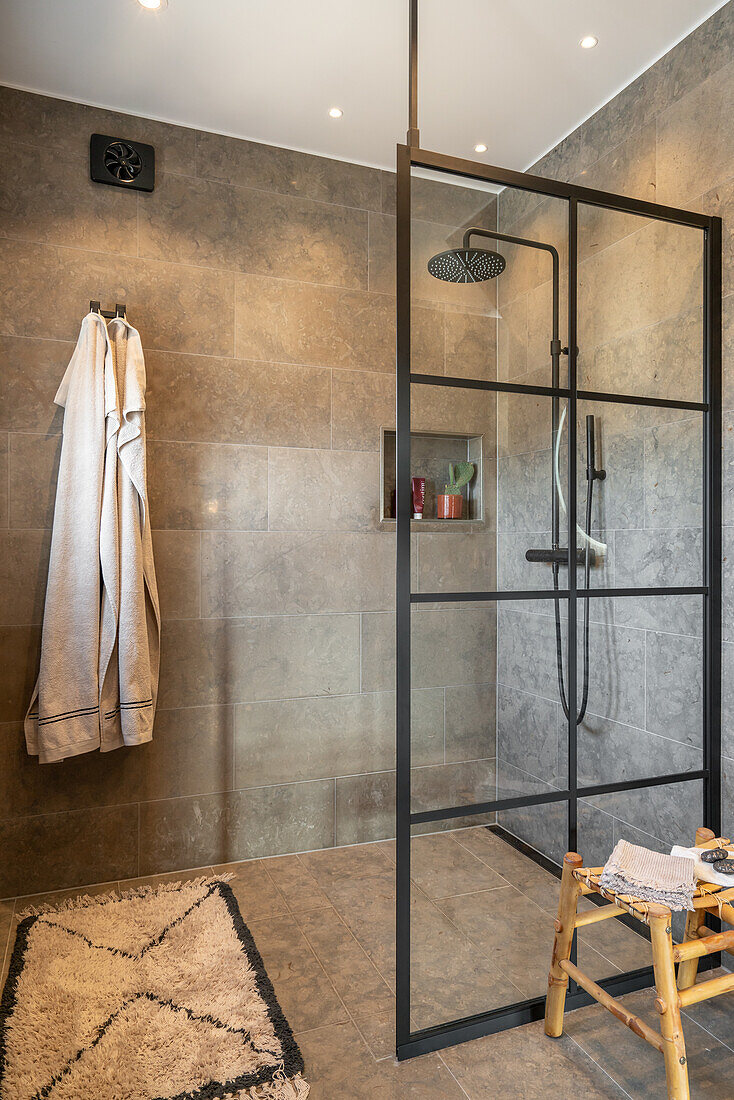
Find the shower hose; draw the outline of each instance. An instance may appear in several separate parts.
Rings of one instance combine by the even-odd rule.
[[[576,524],[577,534],[585,545],[584,578],[584,587],[587,593],[584,598],[583,667],[583,686],[581,704],[576,719],[578,725],[583,719],[587,710],[589,686],[589,598],[588,593],[590,581],[591,551],[594,550],[601,554],[605,553],[607,545],[591,537],[591,530],[594,476],[588,479],[586,502],[585,529]],[[570,707],[564,680],[560,607],[560,597],[554,597],[554,606],[557,669],[560,698],[565,717],[570,718]],[[559,422],[554,450],[554,479],[561,512],[566,515],[566,506],[561,487],[559,464],[560,445],[567,409],[564,408]],[[559,591],[559,578],[560,562],[553,561],[553,586],[555,591]],[[587,470],[593,466],[593,455],[587,455]]]

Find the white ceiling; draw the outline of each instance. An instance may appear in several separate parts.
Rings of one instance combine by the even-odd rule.
[[[393,167],[395,142],[406,138],[407,0],[169,0],[165,11],[146,12],[136,0],[0,0],[0,82],[186,125],[382,167]],[[420,122],[423,147],[523,170],[723,4],[720,0],[420,0]],[[580,50],[579,39],[590,32],[600,39],[595,50]],[[326,112],[335,104],[345,111],[336,122]],[[481,159],[472,151],[478,141],[489,146]]]

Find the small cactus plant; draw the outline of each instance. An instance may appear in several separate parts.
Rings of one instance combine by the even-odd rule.
[[[445,495],[461,495],[463,487],[468,484],[475,472],[475,467],[473,462],[460,462],[455,464],[449,463],[449,481],[445,486]]]

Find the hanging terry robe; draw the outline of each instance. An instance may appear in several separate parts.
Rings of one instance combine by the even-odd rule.
[[[117,437],[120,414],[112,351],[103,317],[93,312],[84,317],[77,344],[54,401],[65,409],[43,625],[39,674],[25,721],[27,750],[47,763],[93,750],[100,746],[100,685],[117,678],[111,666],[117,628],[117,609],[119,602],[119,557],[117,541]]]
[[[121,422],[117,438],[117,490],[119,549],[119,601],[116,661],[118,676],[115,697],[104,693],[101,710],[101,749],[105,751],[121,746],[140,744],[151,740],[158,688],[160,637],[160,611],[154,567],[147,494],[145,426],[144,421],[146,379],[144,359],[139,334],[125,319],[115,318],[107,325],[118,384]]]

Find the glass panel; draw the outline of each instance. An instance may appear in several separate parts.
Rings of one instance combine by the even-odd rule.
[[[548,560],[536,560],[544,553],[548,554],[555,544],[552,525],[554,488],[554,464],[558,456],[560,477],[566,477],[561,455],[555,456],[553,440],[554,399],[544,396],[517,394],[497,394],[497,557],[498,589],[502,591],[517,589],[553,589],[552,567]],[[561,547],[567,547],[568,531],[567,518],[559,512],[557,540]],[[555,414],[557,423],[568,405],[565,400],[557,400]],[[561,573],[560,586],[565,588],[565,568]],[[535,561],[527,561],[528,551],[535,553]],[[564,486],[563,495],[568,495]]]
[[[557,646],[557,637],[560,632],[564,679],[567,691],[566,641],[567,601],[561,599],[557,608],[552,600],[498,604],[497,620],[497,798],[506,798],[546,793],[567,786],[567,725],[560,700]],[[506,811],[499,815],[498,821],[520,839],[555,860],[561,858],[566,849],[565,805],[550,803],[535,807]]]
[[[703,232],[698,230],[587,205],[578,204],[579,267],[578,272],[578,376],[580,389],[650,396],[667,399],[701,401],[703,390]]]
[[[412,719],[413,772],[412,781],[412,812],[491,800],[495,799],[496,713],[496,650],[497,616],[495,604],[415,605],[411,617],[412,680],[413,696]],[[464,819],[427,824],[422,831],[457,827]],[[490,817],[471,817],[465,822],[474,825]],[[378,661],[382,650],[379,646],[376,654]]]
[[[506,261],[506,268],[497,281],[498,326],[497,331],[497,378],[512,382],[546,386],[567,384],[567,358],[560,356],[555,377],[550,352],[554,321],[554,273],[551,253],[526,244],[500,242],[496,247]],[[568,214],[566,201],[508,187],[499,194],[497,201],[497,229],[505,234],[552,246],[558,254],[559,262],[557,281],[557,313],[558,335],[562,345],[567,345],[567,260]]]
[[[586,656],[583,600],[578,604],[578,705],[581,712],[584,694],[584,670],[588,667],[587,707],[577,733],[578,781],[582,787],[699,770],[703,765],[703,696],[702,597],[690,597],[698,606],[698,633],[682,634],[665,615],[665,607],[670,608],[670,597],[649,597],[649,602],[665,600],[657,617],[659,625],[657,630],[590,621],[588,636],[588,666]],[[616,608],[634,601],[634,596],[616,600]]]
[[[694,842],[696,829],[703,823],[703,786],[701,780],[695,780],[597,796],[579,801],[578,851],[588,866],[603,865],[619,838],[668,855],[673,845],[691,846]],[[674,913],[674,938],[681,938],[686,913]]]
[[[590,523],[593,556],[589,576],[590,587],[665,587],[703,584],[703,414],[684,411],[615,403],[579,401],[578,405],[577,490],[578,547],[586,547],[588,486],[592,487]],[[604,477],[588,482],[587,469],[589,458]],[[583,584],[584,570],[579,570],[579,585]]]
[[[553,915],[531,904],[522,887],[539,891],[545,884],[550,900],[556,880],[483,827],[412,838],[411,851],[412,902],[411,907],[411,1003],[413,1027],[429,1027],[445,1021],[509,1005],[546,991],[549,944],[553,935]]]

